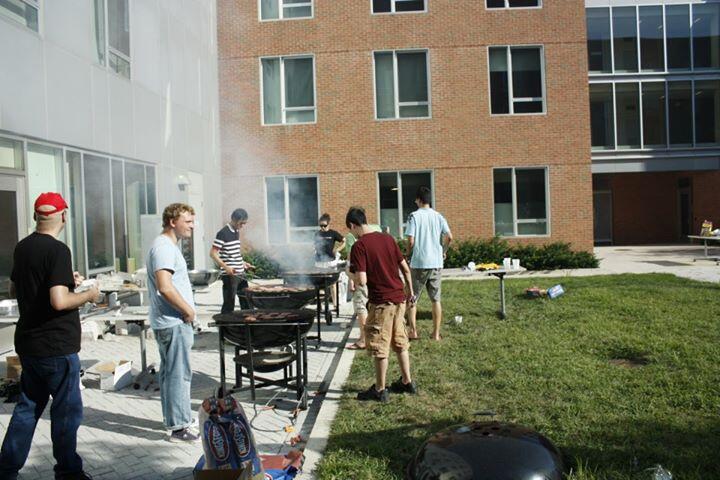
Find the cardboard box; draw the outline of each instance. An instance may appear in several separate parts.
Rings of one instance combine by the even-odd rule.
[[[193,471],[193,480],[253,480],[252,473],[249,469],[243,469],[207,470],[204,469],[205,461],[203,456],[201,456]]]
[[[22,369],[19,357],[17,356],[10,355],[5,358],[7,369],[6,374],[6,378],[10,380],[14,380],[19,381]]]
[[[122,360],[118,362],[112,361],[98,362],[85,371],[85,376],[88,382],[88,387],[97,388],[107,391],[119,390],[129,385],[133,382],[132,369],[132,362],[127,360]]]

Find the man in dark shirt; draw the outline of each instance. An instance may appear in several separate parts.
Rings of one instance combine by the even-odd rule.
[[[96,286],[82,293],[73,292],[80,277],[73,274],[70,249],[56,238],[65,226],[67,204],[59,193],[43,193],[34,201],[36,231],[18,243],[14,251],[14,262],[11,277],[11,293],[16,293],[20,315],[15,334],[15,348],[22,366],[20,399],[16,405],[0,451],[0,479],[15,479],[27,459],[36,425],[52,395],[51,434],[55,461],[55,479],[90,479],[83,471],[82,460],[76,452],[77,432],[82,419],[82,400],[80,392],[80,363],[78,355],[80,348],[81,330],[78,307],[99,297]]]
[[[343,236],[338,232],[328,227],[331,219],[329,214],[325,213],[320,217],[318,222],[320,229],[315,235],[314,239],[315,255],[316,262],[327,262],[335,260],[336,252],[344,248],[345,240]]]
[[[348,211],[345,224],[358,239],[352,247],[350,259],[350,271],[356,275],[357,282],[361,286],[368,285],[368,315],[365,327],[367,351],[374,359],[376,383],[367,390],[357,394],[358,400],[388,401],[389,395],[385,386],[389,351],[391,347],[396,353],[401,371],[401,378],[391,384],[390,389],[397,393],[417,393],[417,387],[410,374],[409,343],[404,320],[405,304],[413,295],[410,270],[393,237],[386,234],[372,231],[367,224],[364,209],[355,206]],[[403,272],[404,284],[400,276],[399,271]]]
[[[250,309],[245,293],[248,286],[245,274],[246,271],[256,268],[249,263],[244,261],[241,250],[241,242],[239,236],[240,231],[248,221],[248,214],[245,209],[239,208],[232,211],[230,222],[223,227],[217,234],[210,251],[210,256],[222,270],[221,278],[223,283],[223,305],[220,313],[231,313],[235,307],[235,296],[237,295],[241,309]]]

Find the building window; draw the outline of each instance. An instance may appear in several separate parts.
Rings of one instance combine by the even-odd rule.
[[[263,124],[267,125],[280,124],[310,123],[316,122],[316,115],[314,83],[314,58],[310,56],[294,56],[292,57],[273,57],[261,59],[262,83]]]
[[[414,12],[422,12],[426,11],[426,0],[372,0],[372,9],[373,13],[391,13]]]
[[[657,149],[720,146],[720,79],[713,79],[601,83],[590,83],[590,105],[592,150],[635,149]]]
[[[415,202],[416,194],[419,187],[424,186],[430,188],[434,196],[434,190],[432,186],[432,173],[428,171],[421,171],[417,172],[382,172],[378,174],[379,208],[380,223],[383,231],[387,231],[396,237],[403,237],[405,226],[410,214],[417,209]]]
[[[313,0],[260,0],[260,16],[261,20],[281,20],[290,19],[311,18],[313,15]]]
[[[98,62],[102,65],[106,65],[113,71],[129,79],[131,74],[130,50],[129,15],[129,5],[128,0],[94,0],[94,22],[95,30],[94,43]]]
[[[8,18],[36,32],[39,32],[39,5],[38,0],[0,0],[0,16]]]
[[[653,5],[586,8],[588,61],[590,73],[610,73],[665,72],[683,70],[720,70],[720,2],[671,5]]]
[[[548,207],[547,203],[548,191],[547,168],[542,167],[538,168],[499,168],[493,170],[494,196],[495,234],[502,236],[524,236],[545,235],[549,234],[548,223]]]
[[[539,46],[520,46],[516,47],[489,47],[491,114],[514,114],[541,113],[545,112],[544,86],[543,48]]]
[[[609,9],[605,8],[592,8],[587,10],[586,20],[588,41],[587,41],[589,72],[612,73],[611,42],[611,35]]]
[[[688,70],[691,66],[691,38],[689,5],[666,5],[665,10],[666,34],[666,39],[668,70]]]
[[[265,178],[268,243],[273,244],[311,243],[317,229],[317,220],[319,216],[319,180],[317,176],[279,176]]]
[[[429,86],[428,51],[390,51],[374,52],[374,59],[376,108],[376,119],[417,118],[426,118],[430,116]]]
[[[694,4],[692,8],[693,16],[692,28],[693,34],[693,52],[694,68],[699,69],[716,69],[720,68],[720,3]]]
[[[0,168],[19,170],[23,170],[23,143],[22,141],[4,137],[0,137]]]
[[[535,8],[543,6],[541,0],[486,0],[486,7],[489,9],[516,8]]]
[[[591,129],[591,139],[593,149],[604,150],[611,150],[615,148],[614,125],[614,108],[613,85],[608,83],[604,84],[598,84],[592,83],[590,86],[590,107]]]

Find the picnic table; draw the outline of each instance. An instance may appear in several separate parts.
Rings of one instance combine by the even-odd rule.
[[[688,238],[692,240],[700,240],[703,242],[704,250],[704,256],[694,258],[693,261],[700,260],[709,260],[714,261],[718,264],[720,264],[720,256],[716,255],[709,255],[708,246],[708,241],[720,242],[720,236],[708,236],[692,235],[688,235]],[[720,246],[717,247],[720,248]]]
[[[508,275],[518,274],[527,271],[527,269],[521,266],[517,268],[501,268],[489,270],[462,270],[458,272],[453,272],[451,276],[464,277],[471,277],[480,275],[489,276],[494,276],[500,280],[499,288],[500,300],[500,309],[497,313],[501,319],[507,319],[505,293],[505,276]]]

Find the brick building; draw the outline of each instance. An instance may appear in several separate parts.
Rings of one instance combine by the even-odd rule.
[[[595,238],[596,243],[630,244],[687,241],[687,234],[698,234],[704,219],[720,224],[720,68],[720,2],[716,0],[689,1],[675,0],[635,1],[627,0],[586,0],[589,69]]]
[[[329,211],[335,227],[344,232],[344,215],[349,205],[364,205],[372,223],[380,223],[399,237],[405,217],[412,211],[415,189],[420,185],[432,186],[435,207],[445,214],[457,238],[490,237],[498,233],[513,241],[534,242],[567,241],[577,249],[592,248],[592,192],[585,8],[582,2],[541,2],[537,0],[384,0],[344,2],[321,0],[265,0],[242,2],[222,0],[217,2],[223,211],[228,213],[240,205],[248,209],[252,222],[247,239],[256,244],[283,244],[307,241],[317,228],[317,215]]]

